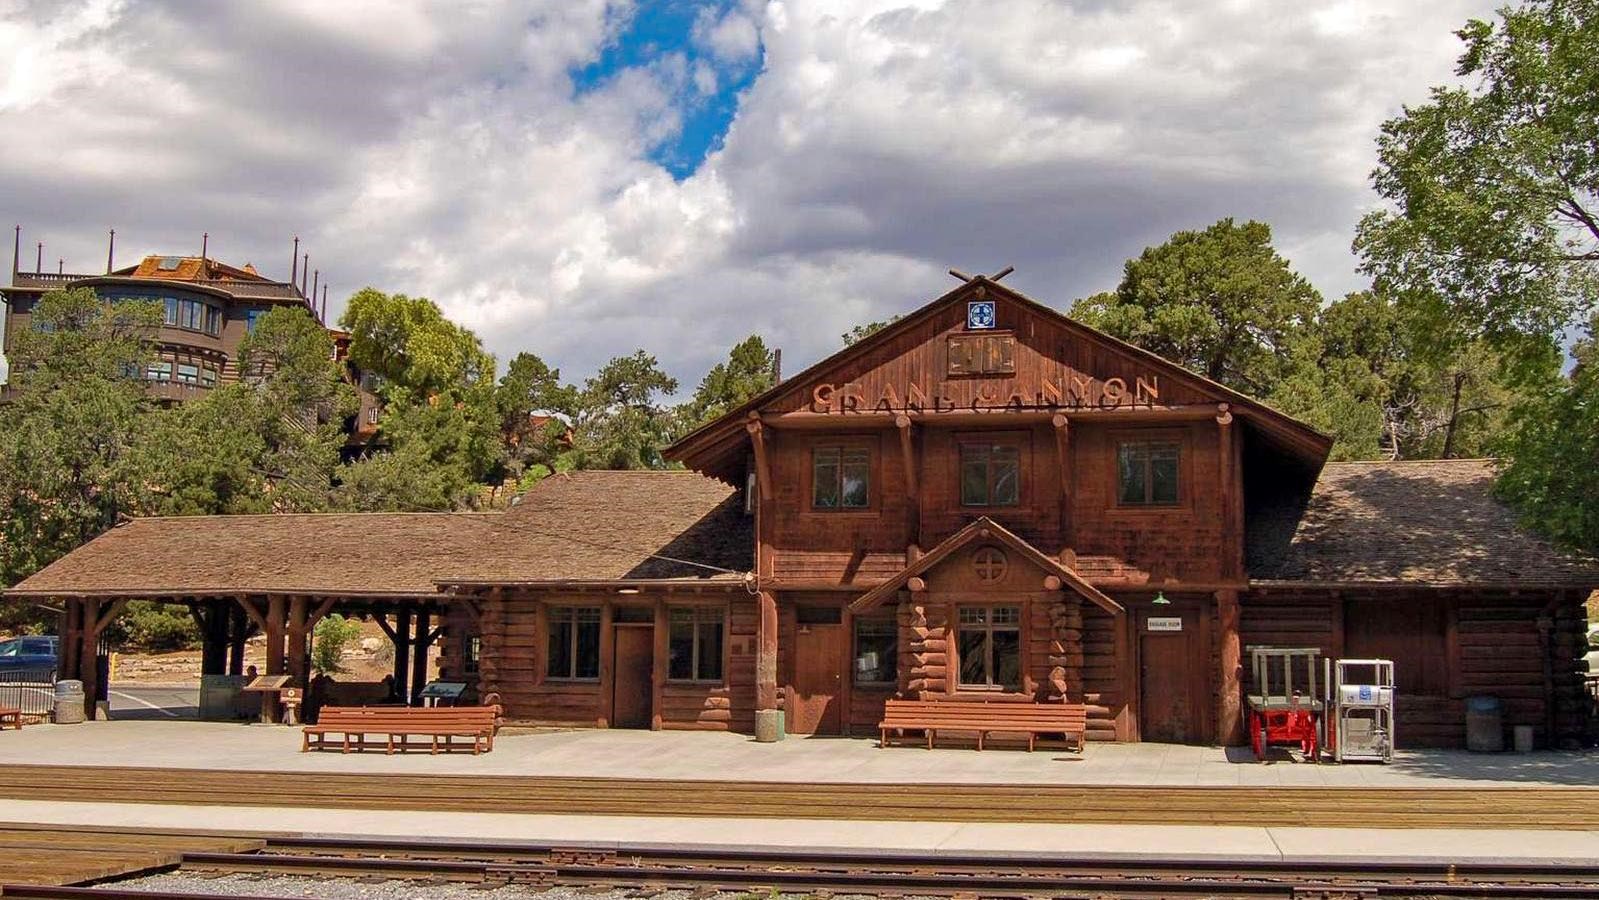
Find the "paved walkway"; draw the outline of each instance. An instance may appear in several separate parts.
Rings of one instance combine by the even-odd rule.
[[[391,836],[445,840],[517,841],[612,846],[617,844],[870,850],[888,853],[984,853],[1034,856],[1042,852],[1104,858],[1195,857],[1261,860],[1302,859],[1551,860],[1599,864],[1599,831],[1515,831],[1207,826],[980,824],[811,820],[532,815],[398,811],[363,811],[240,806],[213,807],[6,800],[1,814],[7,821],[152,829],[208,830],[326,836]]]
[[[872,739],[791,739],[764,746],[743,735],[690,732],[579,731],[500,735],[491,754],[472,755],[300,753],[300,730],[282,727],[170,721],[112,721],[70,726],[38,725],[0,733],[0,764],[106,765],[247,770],[573,776],[802,782],[963,783],[1249,786],[1410,787],[1599,786],[1599,752],[1539,752],[1531,754],[1473,754],[1462,751],[1415,751],[1401,753],[1393,764],[1311,765],[1286,759],[1260,765],[1247,750],[1156,744],[1090,744],[1084,754],[1055,751],[877,748]]]

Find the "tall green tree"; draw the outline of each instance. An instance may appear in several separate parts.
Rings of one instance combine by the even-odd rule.
[[[427,298],[384,293],[368,287],[351,296],[339,325],[351,334],[350,361],[360,369],[378,376],[386,385],[404,388],[425,396],[485,379],[493,381],[493,361],[473,332],[448,320],[438,306]]]
[[[685,433],[728,412],[771,388],[776,382],[776,356],[758,335],[750,335],[732,348],[726,361],[717,364],[706,374],[691,399],[680,408],[679,432]]]
[[[626,469],[661,468],[666,465],[660,451],[671,438],[672,417],[659,398],[676,393],[679,382],[662,371],[655,356],[638,349],[633,355],[611,359],[592,377],[586,380],[580,395],[573,425],[575,457],[580,468]]]
[[[334,357],[334,345],[328,332],[303,309],[278,306],[257,320],[254,330],[241,341],[237,355],[238,379],[203,396],[151,416],[143,460],[148,470],[152,513],[174,515],[321,510],[328,506],[344,437],[344,422],[356,410],[356,395]]]
[[[844,346],[850,346],[894,323],[903,318],[903,314],[896,314],[885,320],[878,320],[856,325],[841,336]]]
[[[1498,493],[1519,508],[1527,524],[1553,538],[1558,543],[1599,555],[1599,316],[1595,317],[1574,349],[1576,364],[1554,389],[1524,402],[1516,408],[1503,448],[1508,461],[1497,485]]]
[[[1267,397],[1270,403],[1335,437],[1334,459],[1404,458],[1408,459],[1482,456],[1490,454],[1527,382],[1506,377],[1499,353],[1480,339],[1446,354],[1438,353],[1426,319],[1385,295],[1368,291],[1349,295],[1318,312],[1315,328],[1307,329],[1290,348],[1284,375]],[[1540,370],[1549,378],[1557,376],[1558,358],[1550,344]]]
[[[579,389],[562,382],[560,372],[532,353],[522,352],[512,359],[496,390],[495,397],[499,411],[501,435],[505,445],[505,475],[524,484],[529,477],[534,479],[576,465],[571,453],[570,422],[576,414],[579,402]]]
[[[156,304],[137,302],[112,304],[86,288],[43,294],[32,313],[33,328],[13,334],[7,402],[0,404],[0,583],[13,584],[114,525],[122,517],[141,509],[144,488],[134,463],[141,417],[151,405],[140,378],[154,353],[153,339],[163,316]]]
[[[1374,187],[1392,207],[1368,214],[1360,224],[1354,247],[1379,290],[1406,298],[1427,320],[1436,345],[1446,354],[1480,337],[1536,368],[1546,351],[1545,340],[1558,334],[1599,301],[1599,114],[1593,97],[1599,88],[1599,0],[1540,0],[1502,9],[1497,23],[1471,19],[1457,34],[1465,46],[1455,71],[1472,82],[1466,87],[1435,87],[1428,103],[1408,108],[1382,127]]]
[[[1283,374],[1284,356],[1295,339],[1314,318],[1322,297],[1272,248],[1270,227],[1255,221],[1238,224],[1228,217],[1202,231],[1183,231],[1126,263],[1123,278],[1116,290],[1080,300],[1072,309],[1073,317],[1106,333],[1149,350],[1233,388],[1256,395],[1265,395]]]

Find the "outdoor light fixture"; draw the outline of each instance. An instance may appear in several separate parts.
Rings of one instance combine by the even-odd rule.
[[[1164,597],[1163,592],[1158,591],[1152,601],[1152,605],[1163,606],[1170,605],[1171,601]]]
[[[639,589],[634,587],[623,587],[618,589],[618,594],[636,594],[640,593]]]

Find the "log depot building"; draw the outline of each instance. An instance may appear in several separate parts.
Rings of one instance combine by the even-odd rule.
[[[1091,740],[1240,743],[1249,646],[1318,647],[1327,655],[1397,660],[1400,745],[1462,745],[1466,696],[1499,696],[1509,724],[1532,724],[1540,744],[1568,742],[1583,731],[1584,600],[1599,583],[1599,563],[1560,552],[1517,527],[1513,514],[1491,498],[1492,464],[1482,461],[1326,463],[1330,439],[1254,400],[1074,322],[988,278],[978,277],[685,437],[666,451],[686,472],[577,472],[545,479],[505,513],[305,515],[140,519],[115,529],[21,583],[10,595],[64,606],[68,670],[98,678],[86,658],[127,597],[189,603],[206,627],[209,671],[225,671],[247,628],[267,633],[268,670],[306,677],[306,634],[328,610],[377,616],[396,640],[399,683],[419,648],[441,644],[443,677],[501,697],[509,721],[601,727],[754,731],[758,710],[782,709],[790,734],[874,733],[886,699],[897,696],[1021,701],[1049,699],[1057,666],[1070,700],[1088,705]]]

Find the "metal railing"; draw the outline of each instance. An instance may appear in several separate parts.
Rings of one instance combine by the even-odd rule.
[[[0,670],[0,706],[18,707],[24,717],[48,718],[54,710],[54,688],[57,677],[56,669],[17,669],[13,670]]]

